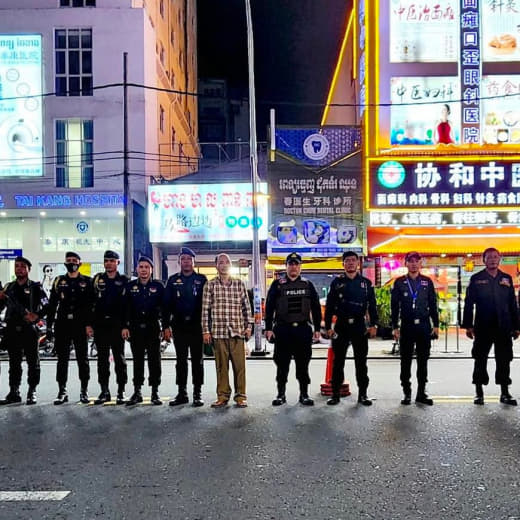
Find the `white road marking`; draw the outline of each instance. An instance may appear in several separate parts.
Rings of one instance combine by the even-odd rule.
[[[69,491],[0,491],[0,501],[61,501],[71,492]]]

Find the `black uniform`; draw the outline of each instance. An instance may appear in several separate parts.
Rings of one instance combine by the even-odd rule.
[[[39,318],[43,318],[47,311],[48,299],[39,282],[28,280],[22,285],[15,281],[8,283],[4,290],[7,298],[0,301],[0,312],[7,306],[5,318],[6,328],[4,334],[4,338],[9,356],[9,387],[18,390],[22,377],[22,361],[24,354],[28,367],[28,376],[27,380],[29,388],[34,390],[40,381],[40,363],[38,345],[38,331],[34,323],[29,323],[23,319],[27,311],[37,314]]]
[[[337,337],[333,338],[332,345],[334,356],[332,379],[332,385],[333,395],[339,396],[344,377],[344,370],[345,358],[349,343],[353,343],[356,377],[360,395],[365,395],[369,382],[367,367],[368,341],[366,320],[368,311],[369,327],[375,326],[378,320],[374,289],[370,280],[357,273],[355,277],[351,279],[344,273],[332,281],[326,302],[325,321],[325,329],[330,331],[333,316],[337,317],[334,330]]]
[[[479,385],[487,385],[489,381],[487,370],[487,360],[492,344],[494,344],[496,365],[495,381],[498,385],[511,385],[510,372],[510,363],[513,359],[512,334],[520,329],[517,303],[515,297],[513,281],[510,275],[500,270],[494,278],[485,269],[472,276],[466,291],[462,328],[474,328],[474,341],[472,351],[472,356],[475,360],[473,376],[473,383]]]
[[[432,280],[428,277],[420,274],[414,279],[407,275],[396,278],[391,294],[391,320],[393,329],[400,327],[401,384],[406,395],[410,392],[411,365],[415,344],[417,359],[417,377],[419,393],[424,393],[424,389],[427,382],[427,363],[430,355],[432,327],[437,328],[439,324],[439,319],[436,292]]]
[[[127,368],[124,350],[124,342],[121,333],[124,323],[125,290],[129,279],[118,272],[114,278],[109,278],[106,273],[97,273],[93,280],[94,301],[93,308],[93,321],[94,335],[97,348],[97,354],[98,380],[102,388],[108,387],[110,374],[110,364],[109,357],[111,348],[114,361],[117,385],[122,389],[127,384]]]
[[[168,279],[165,290],[165,320],[167,325],[172,327],[173,336],[177,359],[176,368],[176,383],[181,394],[186,392],[188,368],[188,351],[191,355],[192,381],[195,389],[199,391],[204,382],[203,363],[203,350],[201,317],[203,288],[207,280],[206,276],[194,272],[187,277],[181,273],[176,273]]]
[[[265,311],[266,331],[272,330],[274,334],[275,346],[273,358],[277,366],[277,380],[280,396],[284,393],[288,375],[291,357],[294,357],[296,368],[296,377],[304,394],[310,381],[308,366],[312,356],[312,342],[313,330],[310,324],[311,315],[314,329],[320,331],[321,317],[321,308],[317,292],[312,282],[300,276],[292,282],[288,277],[283,277],[273,282],[269,289],[266,300]]]
[[[71,343],[74,344],[81,388],[86,390],[90,376],[88,353],[88,341],[86,331],[86,327],[91,325],[92,315],[93,292],[92,281],[90,277],[80,274],[74,278],[66,274],[56,277],[51,292],[48,311],[47,325],[50,330],[54,322],[55,349],[58,357],[56,379],[60,387],[65,387],[68,379],[68,367]]]
[[[133,356],[134,373],[133,380],[135,388],[140,388],[144,382],[144,363],[145,353],[147,354],[149,374],[149,385],[153,388],[157,388],[161,382],[161,362],[160,339],[161,325],[163,313],[164,295],[164,287],[161,281],[155,280],[149,280],[147,284],[142,284],[138,279],[130,282],[126,285],[125,306],[125,327],[130,330],[130,343]]]

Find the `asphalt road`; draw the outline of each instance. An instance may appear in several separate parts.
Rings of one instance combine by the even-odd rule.
[[[498,388],[490,384],[488,403],[481,408],[472,404],[471,360],[431,360],[429,393],[437,399],[433,407],[399,405],[398,360],[372,360],[369,365],[370,395],[377,399],[371,408],[356,405],[356,391],[336,407],[329,407],[318,393],[325,369],[325,361],[312,361],[312,389],[317,405],[311,408],[297,404],[297,387],[292,368],[287,405],[275,409],[270,405],[275,390],[273,363],[269,360],[248,361],[249,408],[210,409],[215,383],[213,362],[207,362],[204,408],[141,405],[136,407],[79,405],[74,402],[58,407],[51,405],[56,392],[53,362],[45,362],[37,406],[15,405],[0,407],[0,491],[71,491],[63,501],[0,501],[0,519],[176,519],[199,520],[228,519],[421,519],[520,519],[519,409],[497,404]],[[173,361],[165,364],[161,395],[173,395]],[[77,369],[71,366],[70,396],[78,399]],[[513,361],[513,394],[520,396],[520,377],[516,377],[519,360]],[[0,388],[2,395],[7,389],[7,366],[3,361]],[[352,361],[347,362],[347,375],[352,376]],[[91,393],[97,393],[97,385],[91,384]]]

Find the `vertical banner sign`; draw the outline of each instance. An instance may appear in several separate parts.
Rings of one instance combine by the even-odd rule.
[[[366,48],[365,50],[366,42],[365,10],[365,0],[359,0],[359,12],[358,16],[359,34],[359,75],[358,73],[359,81],[359,101],[360,105],[359,110],[359,117],[362,118],[365,111],[366,105]]]
[[[479,0],[461,0],[460,7],[461,22],[460,65],[462,112],[462,143],[467,144],[480,144],[481,140],[480,131],[480,94],[481,72],[480,24],[479,9]]]
[[[13,34],[11,35],[0,35],[0,177],[12,177],[43,176],[42,160],[43,154],[42,125],[42,35],[31,35]]]

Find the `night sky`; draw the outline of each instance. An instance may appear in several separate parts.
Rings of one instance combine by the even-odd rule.
[[[351,0],[251,0],[255,46],[255,63],[258,139],[265,139],[270,108],[276,108],[277,124],[290,125],[306,125],[319,124],[323,110],[323,106],[305,106],[305,103],[319,105],[325,103],[332,75],[344,33]],[[247,59],[246,26],[244,0],[198,0],[198,51],[199,77],[227,78],[231,87],[243,87],[247,94]]]

